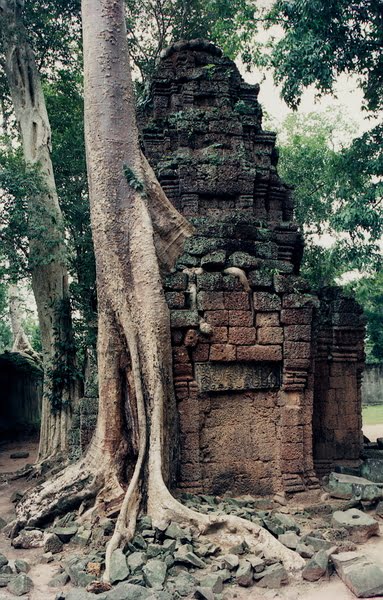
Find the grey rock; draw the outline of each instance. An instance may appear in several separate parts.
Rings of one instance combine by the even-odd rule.
[[[54,554],[61,552],[63,548],[63,543],[57,535],[53,533],[50,533],[46,538],[44,544],[44,551],[46,552],[50,552]]]
[[[198,550],[196,550],[196,554],[202,558],[218,554],[220,551],[220,547],[217,545],[211,543],[209,544],[203,544],[198,547]]]
[[[75,534],[71,540],[72,543],[78,546],[84,547],[87,546],[91,538],[92,533],[91,530],[85,529],[81,531],[79,531]]]
[[[163,554],[164,553],[164,549],[163,545],[151,543],[147,546],[146,552],[148,559],[157,557]]]
[[[118,549],[114,550],[111,556],[110,563],[110,582],[113,584],[127,579],[129,575],[129,569],[125,555],[119,547]]]
[[[70,589],[65,595],[65,600],[100,600],[104,600],[106,597],[106,595],[97,595],[90,593],[87,592],[83,589]]]
[[[133,574],[139,572],[137,571],[141,571],[147,560],[145,553],[141,551],[137,551],[132,553],[127,556],[127,563],[130,570]]]
[[[200,579],[200,585],[202,588],[206,588],[210,589],[213,593],[218,594],[223,593],[224,584],[224,580],[220,572],[215,573],[211,573]]]
[[[48,583],[48,587],[60,588],[68,583],[69,579],[69,578],[68,574],[64,572],[57,575],[51,579]]]
[[[265,570],[258,574],[254,574],[254,578],[258,579],[257,586],[264,588],[279,588],[288,583],[288,575],[286,569],[280,564],[275,564],[265,568]]]
[[[337,573],[348,588],[359,598],[368,598],[383,595],[383,567],[374,563],[365,557],[354,552],[345,552],[331,555],[331,558]]]
[[[19,573],[28,573],[30,569],[30,565],[28,561],[23,559],[16,559],[14,562],[16,571]]]
[[[242,587],[250,587],[253,583],[253,570],[251,564],[246,560],[241,560],[238,569],[236,573],[236,583]]]
[[[215,596],[211,589],[207,588],[199,587],[197,587],[194,594],[194,598],[195,598],[199,600],[214,600]]]
[[[13,571],[10,565],[8,564],[0,568],[0,574],[12,574],[13,572]]]
[[[247,555],[246,560],[248,560],[250,563],[255,573],[259,573],[263,571],[265,567],[265,560],[264,560],[260,557],[252,555]]]
[[[308,561],[304,568],[302,572],[302,576],[304,580],[311,581],[317,581],[328,572],[328,567],[329,559],[328,552],[324,550],[320,550]]]
[[[0,553],[0,568],[8,564],[9,561],[8,560],[5,555],[4,555]]]
[[[186,571],[182,571],[173,578],[173,580],[167,582],[167,588],[173,595],[174,598],[176,594],[183,597],[188,596],[196,587],[197,583],[195,578],[191,574]]]
[[[38,548],[44,546],[44,533],[40,530],[28,530],[22,529],[16,538],[12,539],[12,544],[15,548],[20,549],[20,548],[25,549]]]
[[[383,517],[383,501],[381,501],[377,504],[375,512],[377,516]]]
[[[232,554],[242,555],[248,552],[249,548],[248,543],[247,545],[246,541],[242,541],[229,549],[229,553]]]
[[[337,511],[332,514],[332,524],[336,527],[342,527],[348,530],[351,539],[356,543],[364,543],[372,536],[379,535],[379,523],[374,519],[357,509],[351,509],[344,511]]]
[[[78,530],[78,526],[76,524],[60,527],[55,527],[51,530],[55,533],[63,543],[68,543],[71,539],[77,532]]]
[[[165,531],[165,536],[168,538],[180,540],[183,542],[192,540],[192,536],[190,530],[185,528],[182,528],[176,523],[171,522]]]
[[[13,578],[15,578],[15,575],[13,574],[0,574],[0,588],[2,587],[6,587]]]
[[[229,554],[222,556],[221,563],[221,565],[231,571],[237,568],[239,564],[239,559],[238,555],[234,554]]]
[[[125,582],[121,582],[115,586],[112,590],[101,595],[93,596],[98,600],[147,600],[153,596],[153,591],[139,585],[135,585],[131,583]]]
[[[73,556],[64,563],[64,567],[65,571],[69,576],[72,583],[77,587],[85,587],[94,580],[94,575],[88,574],[86,571],[86,566],[88,562],[88,558],[82,558],[77,556]]]
[[[177,543],[176,540],[172,539],[165,539],[163,543],[163,547],[166,551],[173,552],[175,551]]]
[[[143,568],[144,579],[148,587],[158,590],[162,589],[166,578],[167,568],[166,564],[162,561],[158,559],[150,559]]]
[[[48,564],[54,560],[53,554],[51,552],[47,552],[42,555],[40,559],[41,564]]]
[[[27,594],[33,588],[33,583],[32,579],[25,574],[24,573],[20,573],[10,581],[7,588],[11,593],[17,596],[21,596]]]
[[[306,558],[311,558],[314,554],[315,553],[314,548],[310,545],[306,543],[301,541],[302,542],[299,542],[296,548],[296,551],[301,557]]]
[[[288,532],[278,535],[278,539],[282,544],[291,549],[296,550],[297,547],[300,540],[300,539],[296,533],[292,531],[288,531]]]
[[[333,545],[333,543],[329,541],[322,538],[316,537],[313,535],[307,535],[302,538],[302,542],[309,546],[310,547],[316,552],[320,550],[326,550],[330,549]]]
[[[362,477],[358,477],[341,473],[330,473],[328,483],[326,487],[327,490],[332,497],[343,499],[356,499],[368,501],[375,501],[383,498],[383,485],[379,486],[378,484],[374,483],[369,480]]]
[[[176,553],[175,552],[174,558],[175,562],[198,568],[202,568],[206,567],[206,563],[200,558],[196,554],[189,550],[189,547],[184,545],[185,546],[180,546]]]

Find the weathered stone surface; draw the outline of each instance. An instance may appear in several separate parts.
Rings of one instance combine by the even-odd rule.
[[[176,563],[179,563],[192,566],[192,567],[203,568],[206,566],[206,563],[196,555],[196,554],[189,550],[188,546],[180,546],[176,553],[174,555],[174,559]]]
[[[196,380],[202,392],[228,390],[274,389],[279,386],[281,373],[279,365],[257,365],[235,364],[231,365],[216,363],[196,363],[195,369]]]
[[[336,511],[332,517],[332,524],[337,527],[342,527],[348,530],[351,539],[356,543],[364,543],[372,536],[379,535],[379,526],[378,522],[358,509],[350,509],[346,511]]]
[[[280,564],[275,564],[265,568],[261,573],[255,573],[253,578],[257,580],[257,586],[264,588],[279,588],[288,583],[288,575],[286,569]]]
[[[278,536],[278,540],[287,547],[291,549],[296,550],[297,547],[299,543],[300,539],[296,533],[291,531],[287,531],[289,532],[282,534]]]
[[[147,560],[145,553],[141,551],[137,551],[132,553],[127,556],[127,563],[130,570],[133,574],[138,572],[141,571]]]
[[[192,540],[192,536],[189,528],[184,528],[180,527],[177,523],[171,522],[165,531],[165,536],[168,538],[179,540],[183,542],[187,542]]]
[[[111,556],[110,565],[110,580],[112,584],[118,582],[123,581],[127,579],[129,575],[129,568],[127,562],[126,557],[120,548],[114,550]]]
[[[381,487],[370,481],[364,478],[340,473],[331,473],[326,487],[331,496],[336,498],[347,499],[358,498],[356,499],[371,501],[383,498],[383,484]]]
[[[52,530],[54,534],[56,534],[63,543],[68,543],[71,539],[77,532],[78,530],[78,526],[73,524],[74,525],[70,525],[62,527],[54,527]]]
[[[157,559],[151,559],[145,564],[143,568],[144,578],[147,585],[151,588],[158,590],[162,589],[166,578],[167,568],[165,562]]]
[[[32,589],[33,585],[32,579],[23,573],[21,573],[13,578],[8,585],[7,589],[13,594],[17,596],[22,596],[28,593]]]
[[[64,567],[65,571],[69,576],[72,583],[77,587],[85,587],[94,580],[94,575],[87,573],[86,566],[89,560],[85,558],[81,558],[77,556],[73,556],[64,563]]]
[[[20,531],[18,536],[12,540],[12,545],[16,548],[20,548],[27,549],[43,547],[44,545],[44,533],[40,530],[24,530]]]
[[[9,561],[8,560],[5,555],[4,555],[0,553],[0,568],[8,564]]]
[[[215,600],[215,596],[213,592],[208,588],[204,588],[199,586],[196,589],[193,597],[199,600]]]
[[[231,571],[238,567],[239,563],[239,560],[238,555],[234,554],[227,554],[222,557],[222,563],[223,568],[227,568]]]
[[[57,535],[53,533],[49,534],[48,534],[45,540],[44,545],[44,552],[50,552],[54,554],[61,552],[63,548],[63,543]]]
[[[14,563],[15,564],[15,568],[18,573],[28,573],[31,567],[28,561],[24,559],[16,559]]]
[[[365,557],[354,552],[345,552],[343,553],[335,554],[331,556],[332,561],[339,576],[345,584],[357,597],[364,598],[374,597],[383,595],[383,570],[382,566],[374,563]]]
[[[326,574],[328,570],[329,554],[324,550],[320,550],[308,561],[302,572],[303,579],[310,581],[316,581]]]
[[[98,600],[146,600],[153,597],[153,590],[147,589],[139,585],[135,585],[131,583],[125,582],[120,582],[110,591],[104,594],[95,596]]]
[[[222,593],[224,586],[224,580],[220,572],[215,573],[210,573],[204,577],[200,579],[200,585],[201,587],[210,589],[213,593],[218,594]]]
[[[239,565],[238,570],[237,570],[235,579],[237,584],[243,587],[250,587],[253,583],[253,570],[250,562],[246,560],[240,560]]]
[[[68,574],[64,572],[64,573],[59,574],[54,577],[48,582],[48,586],[51,587],[56,588],[60,588],[68,583],[69,579],[69,578]]]
[[[187,571],[182,571],[174,577],[171,581],[167,581],[167,588],[174,596],[178,595],[183,597],[187,596],[196,589],[197,583],[195,577]]]

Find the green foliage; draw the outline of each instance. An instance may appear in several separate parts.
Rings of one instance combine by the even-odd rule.
[[[282,84],[282,95],[290,106],[296,107],[304,88],[314,83],[320,94],[331,92],[337,77],[342,73],[359,75],[359,84],[363,91],[368,109],[375,111],[383,106],[383,25],[381,0],[327,0],[323,2],[316,0],[276,0],[268,16],[270,23],[278,24],[285,31],[282,39],[274,45],[271,55],[271,62],[277,82]]]
[[[348,285],[354,292],[357,299],[364,308],[364,312],[367,318],[367,335],[366,346],[367,362],[383,362],[383,271],[382,270],[370,277],[364,277]]]
[[[245,62],[252,61],[256,23],[256,6],[253,0],[150,0],[144,3],[133,0],[126,0],[128,37],[131,56],[140,73],[141,81],[147,81],[162,50],[171,43],[183,39],[203,38],[212,41],[221,47],[226,55],[234,59],[240,55]]]
[[[142,181],[138,179],[137,175],[134,172],[128,165],[124,164],[123,169],[124,175],[130,187],[138,192],[143,192],[144,190],[144,185]]]
[[[56,72],[56,80],[44,85],[45,97],[52,130],[52,157],[58,194],[65,221],[69,259],[69,269],[72,279],[70,286],[71,298],[73,309],[73,322],[79,365],[83,359],[88,347],[95,349],[97,331],[96,327],[97,317],[96,272],[90,221],[90,213],[86,167],[83,117],[84,111],[82,89],[82,78],[75,72],[62,70]]]
[[[373,272],[381,263],[381,255],[378,242],[383,232],[382,182],[378,175],[382,166],[382,152],[375,136],[369,134],[350,142],[353,131],[352,125],[345,121],[339,112],[319,114],[314,113],[304,116],[293,114],[286,118],[280,133],[280,156],[279,171],[283,179],[295,188],[296,218],[305,231],[306,245],[304,268],[313,282],[328,285],[345,272],[355,269]],[[333,242],[331,249],[319,248],[317,234],[327,234]],[[340,141],[343,135],[343,147]]]

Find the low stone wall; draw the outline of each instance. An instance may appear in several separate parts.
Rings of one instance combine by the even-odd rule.
[[[370,405],[383,404],[383,364],[375,364],[373,365],[367,365],[363,374],[362,393],[362,401],[363,405]]]

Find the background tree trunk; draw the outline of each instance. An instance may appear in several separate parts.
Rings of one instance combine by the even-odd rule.
[[[74,377],[74,355],[68,291],[68,279],[63,219],[58,200],[50,154],[50,127],[40,79],[32,50],[28,42],[21,16],[23,0],[0,0],[0,23],[6,59],[5,71],[17,121],[19,125],[25,161],[33,165],[39,165],[45,190],[29,200],[29,225],[30,263],[32,275],[32,285],[37,306],[41,335],[44,371],[44,387],[39,455],[40,460],[52,457],[67,450],[68,434],[74,402],[77,395]]]

